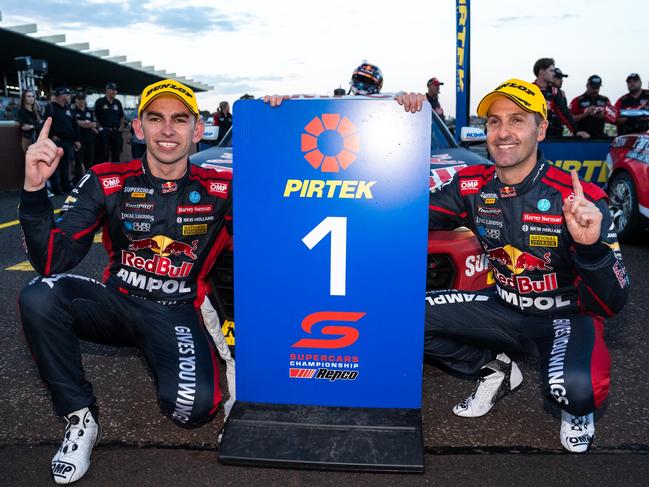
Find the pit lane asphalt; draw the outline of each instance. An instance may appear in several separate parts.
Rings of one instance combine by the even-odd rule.
[[[558,440],[559,412],[542,398],[534,362],[528,358],[520,364],[527,382],[518,392],[500,402],[485,418],[461,419],[451,414],[450,407],[472,390],[473,382],[445,374],[433,366],[424,365],[422,416],[427,469],[425,474],[370,474],[234,467],[218,464],[216,436],[222,424],[222,414],[203,428],[186,430],[176,427],[158,411],[152,380],[137,350],[104,347],[86,343],[82,345],[84,366],[98,397],[104,434],[101,444],[94,451],[91,470],[77,485],[307,485],[444,485],[460,483],[470,485],[569,485],[575,483],[597,485],[647,485],[649,442],[649,371],[647,322],[649,317],[649,235],[645,235],[635,244],[621,247],[632,282],[631,297],[621,315],[607,322],[606,337],[613,361],[611,395],[596,417],[596,439],[592,451],[586,455],[571,455],[563,451]],[[22,335],[16,309],[16,296],[24,284],[36,274],[33,270],[8,270],[26,261],[21,247],[19,225],[2,225],[15,219],[19,192],[0,192],[0,278],[4,313],[0,334],[0,485],[54,485],[49,478],[49,462],[62,437],[63,424],[54,416],[47,391],[42,386]],[[107,258],[98,243],[73,272],[98,278]],[[397,384],[386,384],[386,394],[398,389]],[[54,198],[55,208],[61,205],[63,197]]]

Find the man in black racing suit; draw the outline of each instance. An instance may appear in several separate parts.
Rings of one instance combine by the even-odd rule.
[[[78,338],[112,346],[139,346],[154,375],[161,410],[180,426],[200,425],[215,416],[221,397],[215,347],[204,325],[199,309],[206,295],[206,277],[217,256],[231,238],[231,173],[203,169],[188,163],[189,148],[201,139],[203,127],[192,89],[172,80],[165,80],[144,88],[134,128],[147,144],[145,158],[127,163],[107,163],[94,166],[77,184],[63,206],[61,216],[55,221],[44,183],[61,158],[61,152],[47,138],[51,120],[46,122],[39,138],[26,154],[26,174],[19,212],[28,257],[40,276],[22,290],[19,303],[25,335],[41,376],[52,395],[55,411],[67,420],[64,442],[52,461],[52,476],[57,483],[71,483],[82,477],[89,467],[91,450],[100,438],[96,398],[82,368]],[[64,273],[79,263],[91,247],[95,232],[100,231],[109,259],[102,282]]]
[[[595,185],[579,181],[577,175],[552,166],[540,154],[536,145],[544,138],[547,125],[547,106],[542,93],[535,84],[513,79],[502,84],[482,100],[478,107],[478,115],[487,117],[487,144],[496,166],[481,165],[464,168],[446,185],[430,195],[429,225],[431,229],[465,225],[475,233],[488,257],[496,283],[495,290],[475,293],[465,293],[453,290],[428,292],[427,297],[424,353],[456,372],[480,375],[475,392],[454,407],[454,414],[472,418],[486,414],[495,402],[522,383],[521,369],[504,352],[531,352],[539,355],[546,395],[562,409],[561,443],[569,451],[580,452],[588,450],[594,435],[593,411],[601,405],[609,390],[610,360],[603,336],[603,317],[613,315],[621,309],[628,294],[629,282],[622,262],[616,235],[612,230],[604,192]]]

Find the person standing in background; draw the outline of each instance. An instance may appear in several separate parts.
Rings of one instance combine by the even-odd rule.
[[[573,99],[570,104],[570,110],[577,124],[578,129],[587,132],[592,137],[604,137],[605,113],[605,107],[610,105],[610,100],[606,97],[599,94],[602,81],[598,75],[593,75],[588,78],[585,92],[581,95]]]
[[[70,90],[66,87],[60,87],[55,90],[55,94],[54,102],[50,103],[47,107],[44,114],[45,119],[51,117],[52,121],[49,133],[49,138],[59,147],[63,149],[63,154],[56,169],[50,178],[51,190],[55,195],[71,191],[72,187],[71,169],[74,163],[74,151],[81,148],[79,128],[75,118],[69,106],[70,98]]]
[[[19,123],[22,134],[21,145],[23,152],[26,153],[27,149],[36,139],[36,132],[42,124],[42,122],[36,101],[34,92],[30,90],[24,90],[21,96],[20,107],[17,113],[17,120]]]
[[[83,93],[78,93],[75,97],[75,106],[73,113],[79,127],[81,143],[81,149],[75,153],[75,167],[73,176],[73,180],[75,184],[94,163],[94,157],[95,143],[97,132],[96,124],[93,111],[86,105],[86,95]]]
[[[213,117],[214,121],[214,125],[219,127],[219,132],[218,136],[216,140],[216,146],[222,140],[225,135],[232,125],[232,115],[230,112],[230,107],[228,101],[223,101],[219,103],[219,107]]]
[[[106,83],[105,96],[98,99],[95,104],[94,109],[95,118],[98,132],[97,145],[98,150],[97,153],[99,159],[94,163],[111,162],[119,162],[122,146],[122,136],[120,130],[123,124],[124,116],[124,111],[121,103],[116,97],[118,92],[117,85],[113,82]]]
[[[642,82],[639,74],[635,73],[631,73],[626,78],[628,93],[619,98],[615,105],[618,111],[628,109],[649,109],[649,90],[643,90],[641,86]],[[627,118],[629,117],[619,117],[616,122],[618,127],[618,135],[643,132],[649,129],[649,117]]]
[[[438,98],[440,90],[439,86],[445,84],[434,77],[429,79],[427,83],[427,90],[426,97],[428,101],[431,105],[432,109],[440,118],[443,122],[445,119],[444,112],[439,102]]]

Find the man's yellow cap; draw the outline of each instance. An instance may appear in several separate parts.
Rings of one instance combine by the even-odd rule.
[[[141,118],[142,113],[145,109],[153,100],[162,95],[171,95],[175,96],[183,102],[194,116],[199,116],[199,111],[195,95],[192,89],[177,81],[169,79],[168,79],[151,84],[144,88],[141,95],[138,111],[138,118]]]
[[[537,85],[518,79],[510,79],[500,85],[482,99],[478,105],[477,112],[478,116],[482,117],[486,117],[491,104],[500,96],[504,96],[510,99],[523,109],[529,112],[538,113],[547,121],[547,104],[545,98],[540,89]]]

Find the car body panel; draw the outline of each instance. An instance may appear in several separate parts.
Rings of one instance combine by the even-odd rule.
[[[638,198],[639,207],[639,211],[643,218],[643,226],[649,226],[649,131],[644,133],[624,135],[616,137],[612,142],[607,160],[611,177],[621,171],[627,172],[632,178]]]

